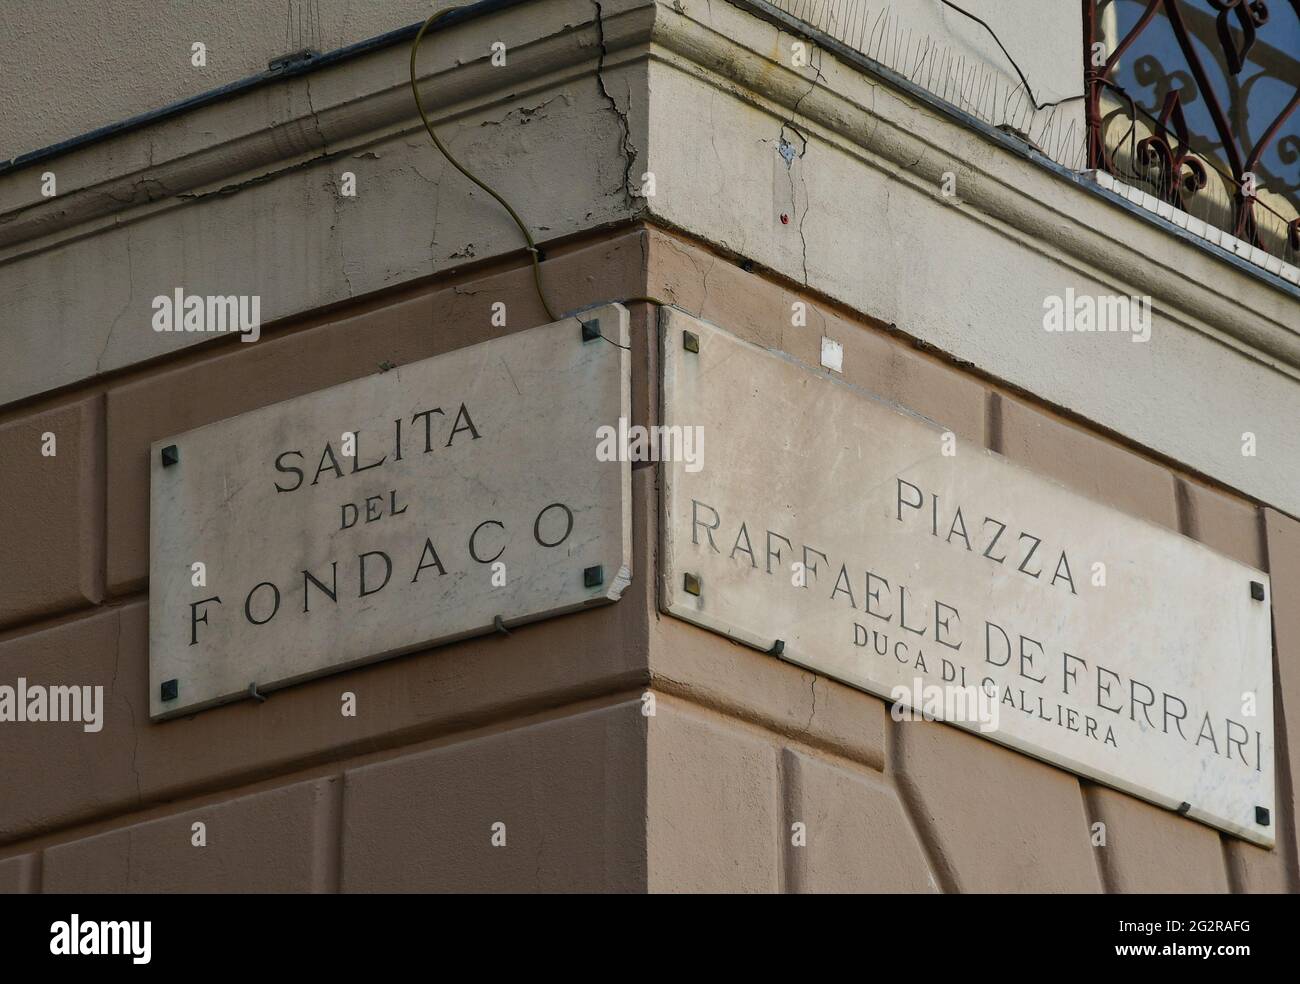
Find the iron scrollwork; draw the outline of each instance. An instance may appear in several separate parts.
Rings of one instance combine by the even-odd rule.
[[[1300,136],[1279,134],[1300,105],[1300,51],[1278,52],[1261,42],[1272,13],[1264,0],[1148,0],[1129,30],[1103,48],[1105,60],[1098,65],[1099,12],[1106,0],[1084,0],[1086,86],[1085,90],[1089,164],[1124,179],[1144,181],[1159,198],[1186,212],[1217,172],[1230,201],[1231,214],[1224,217],[1230,233],[1264,249],[1300,251],[1300,218],[1296,218],[1300,179],[1290,182],[1273,168],[1263,175],[1262,158],[1276,140],[1277,157],[1285,167],[1300,163]],[[1148,50],[1134,59],[1133,82],[1154,90],[1160,113],[1141,109],[1117,76],[1121,60],[1145,38],[1154,34],[1157,17],[1164,17],[1183,64],[1166,66]],[[1247,101],[1262,78],[1286,86],[1277,115],[1255,139],[1246,131]],[[1211,135],[1194,134],[1189,127],[1185,108],[1199,99],[1214,131]],[[1127,106],[1130,126],[1119,142],[1107,144],[1108,123]],[[1244,77],[1258,44],[1280,66]],[[1197,44],[1212,56],[1215,39],[1221,56],[1209,63],[1224,75],[1216,86]],[[1271,0],[1289,5],[1295,38],[1300,38],[1300,0]],[[1266,183],[1275,204],[1285,206],[1286,215],[1260,200],[1258,189]],[[1103,96],[1109,94],[1119,107],[1110,113],[1103,112]],[[1266,218],[1271,235],[1261,236],[1261,218]],[[1207,27],[1210,14],[1215,19],[1212,37]],[[1127,139],[1127,160],[1119,160]],[[1139,127],[1146,135],[1137,140]]]

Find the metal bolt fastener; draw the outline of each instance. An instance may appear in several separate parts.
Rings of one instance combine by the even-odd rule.
[[[766,653],[773,656],[780,657],[784,654],[785,643],[784,640],[776,639],[772,646]]]
[[[1191,804],[1187,802],[1182,802],[1177,809],[1177,813],[1180,815],[1185,815],[1191,810]]]
[[[292,67],[304,64],[320,56],[320,52],[313,48],[308,47],[271,59],[267,66],[267,71],[271,73],[281,72]]]
[[[601,337],[600,324],[599,319],[581,322],[581,338],[584,343]]]
[[[584,586],[589,588],[598,587],[603,584],[603,565],[596,565],[585,569],[583,573]]]
[[[1250,590],[1252,599],[1256,601],[1263,601],[1265,597],[1264,585],[1260,582],[1256,581],[1250,581]]]
[[[160,689],[161,693],[161,700],[166,701],[177,699],[179,691],[178,679],[172,679],[162,682]]]
[[[698,335],[689,331],[683,331],[683,346],[686,351],[699,354],[699,340]]]
[[[161,460],[164,467],[169,467],[179,462],[179,448],[175,445],[168,445],[161,450]]]
[[[1255,806],[1255,821],[1258,826],[1270,826],[1270,812],[1268,808],[1260,806]]]
[[[701,593],[701,582],[697,575],[690,573],[685,573],[683,579],[683,590],[687,593],[698,597]]]

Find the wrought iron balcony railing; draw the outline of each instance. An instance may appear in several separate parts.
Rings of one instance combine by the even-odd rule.
[[[1105,171],[1128,187],[1133,200],[1166,203],[1178,225],[1224,231],[1259,262],[1258,249],[1293,266],[1300,265],[1300,0],[1076,0],[1033,0],[1060,11],[1081,12],[1083,42],[1082,92],[1074,72],[1059,71],[1054,78],[1029,80],[1019,67],[1026,52],[1008,50],[991,26],[973,14],[966,0],[749,0],[844,47],[875,66],[929,92],[972,117],[1014,135],[1066,169]],[[1037,90],[1044,82],[1058,90],[1049,95]]]
[[[1300,0],[1084,0],[1085,88],[1089,165],[1146,190],[1157,198],[1292,264],[1300,251],[1300,91]]]

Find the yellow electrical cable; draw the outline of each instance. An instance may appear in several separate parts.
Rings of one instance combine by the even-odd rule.
[[[463,175],[494,198],[509,214],[525,238],[531,256],[535,286],[540,302],[552,322],[560,320],[549,304],[542,289],[539,252],[534,240],[527,227],[514,208],[496,191],[471,172],[456,159],[438,137],[423,107],[416,79],[416,61],[419,48],[425,34],[432,25],[444,16],[464,8],[454,7],[436,12],[425,21],[416,35],[411,49],[410,66],[411,87],[417,109],[425,127],[438,150]],[[628,302],[642,302],[665,306],[666,302],[656,298],[639,296],[624,299]]]
[[[536,289],[542,305],[551,321],[559,320],[547,301],[542,289],[538,249],[527,227],[515,210],[502,196],[462,165],[439,139],[423,107],[416,80],[416,60],[419,47],[427,30],[437,21],[448,14],[463,8],[453,7],[434,13],[424,23],[417,34],[411,49],[410,68],[411,87],[417,108],[424,125],[437,148],[450,163],[467,178],[485,191],[506,209],[524,236],[531,255]]]

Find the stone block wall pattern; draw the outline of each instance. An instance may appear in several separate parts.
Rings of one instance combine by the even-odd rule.
[[[529,270],[519,261],[441,279],[273,328],[258,345],[218,344],[1,412],[0,433],[14,466],[4,472],[9,497],[48,509],[60,540],[48,550],[17,526],[17,566],[45,572],[4,597],[13,616],[0,632],[0,676],[104,686],[105,729],[93,735],[74,725],[7,726],[0,784],[24,791],[0,803],[0,888],[6,891],[536,891],[957,892],[1295,891],[1297,878],[1294,804],[1300,627],[1300,524],[1059,415],[910,343],[887,329],[665,230],[640,225],[574,241],[551,252],[547,279],[564,310],[628,296],[658,295],[741,336],[810,362],[823,334],[843,341],[845,377],[1088,494],[1269,570],[1274,581],[1278,718],[1287,737],[1279,756],[1279,848],[1268,852],[942,724],[893,722],[885,702],[658,613],[652,579],[658,496],[653,465],[633,470],[635,580],[620,603],[495,636],[421,652],[158,725],[147,720],[146,449],[157,436],[371,371],[380,361],[412,361],[545,319],[530,303]],[[634,420],[655,421],[657,321],[652,306],[633,304]],[[522,314],[508,329],[491,328],[486,298],[502,296]],[[47,430],[59,434],[60,455],[46,460],[30,451]],[[809,304],[810,326],[795,329],[783,315],[795,299]],[[358,694],[360,716],[340,717],[341,692]],[[207,847],[191,846],[193,823],[206,824]],[[507,847],[491,846],[492,824],[505,823]],[[1107,825],[1108,847],[1091,846],[1095,823]]]
[[[406,44],[381,45],[13,167],[9,158],[246,77],[298,47],[339,48],[426,17],[428,3],[215,3],[189,20],[135,0],[80,15],[21,0],[0,9],[0,63],[19,66],[20,86],[1,109],[0,284],[0,682],[103,687],[103,725],[0,722],[0,893],[746,892],[1300,893],[1300,383],[1300,292],[1205,243],[1188,241],[998,132],[823,50],[801,67],[786,58],[795,36],[744,0],[550,0],[501,4],[448,30],[420,54],[419,83],[434,123],[455,153],[513,202],[536,237],[547,301],[562,316],[618,301],[630,310],[631,424],[660,423],[661,303],[815,369],[827,340],[841,348],[840,378],[1083,495],[1267,572],[1271,580],[1277,848],[1266,850],[945,724],[895,721],[888,702],[665,614],[659,599],[660,472],[652,461],[632,465],[632,582],[615,603],[358,667],[157,724],[149,720],[150,444],[166,436],[548,322],[520,231],[494,201],[452,169],[429,142],[411,101]],[[1015,47],[1053,33],[1023,64],[1054,94],[1073,92],[1077,3],[970,1]],[[1044,334],[1042,298],[1066,290],[1152,297],[1152,341]],[[260,294],[261,339],[152,331],[150,299],[179,287],[198,294]],[[977,28],[928,11],[912,17],[1004,73],[1000,55]],[[195,73],[187,61],[190,28],[209,33],[209,69]],[[94,71],[60,56],[67,44],[90,46]],[[1244,430],[1258,434],[1259,457],[1240,454]],[[58,195],[40,195],[45,170],[58,172]],[[505,67],[489,60],[497,39],[510,48]],[[301,31],[294,11],[321,10]],[[937,191],[951,171],[957,195]]]

